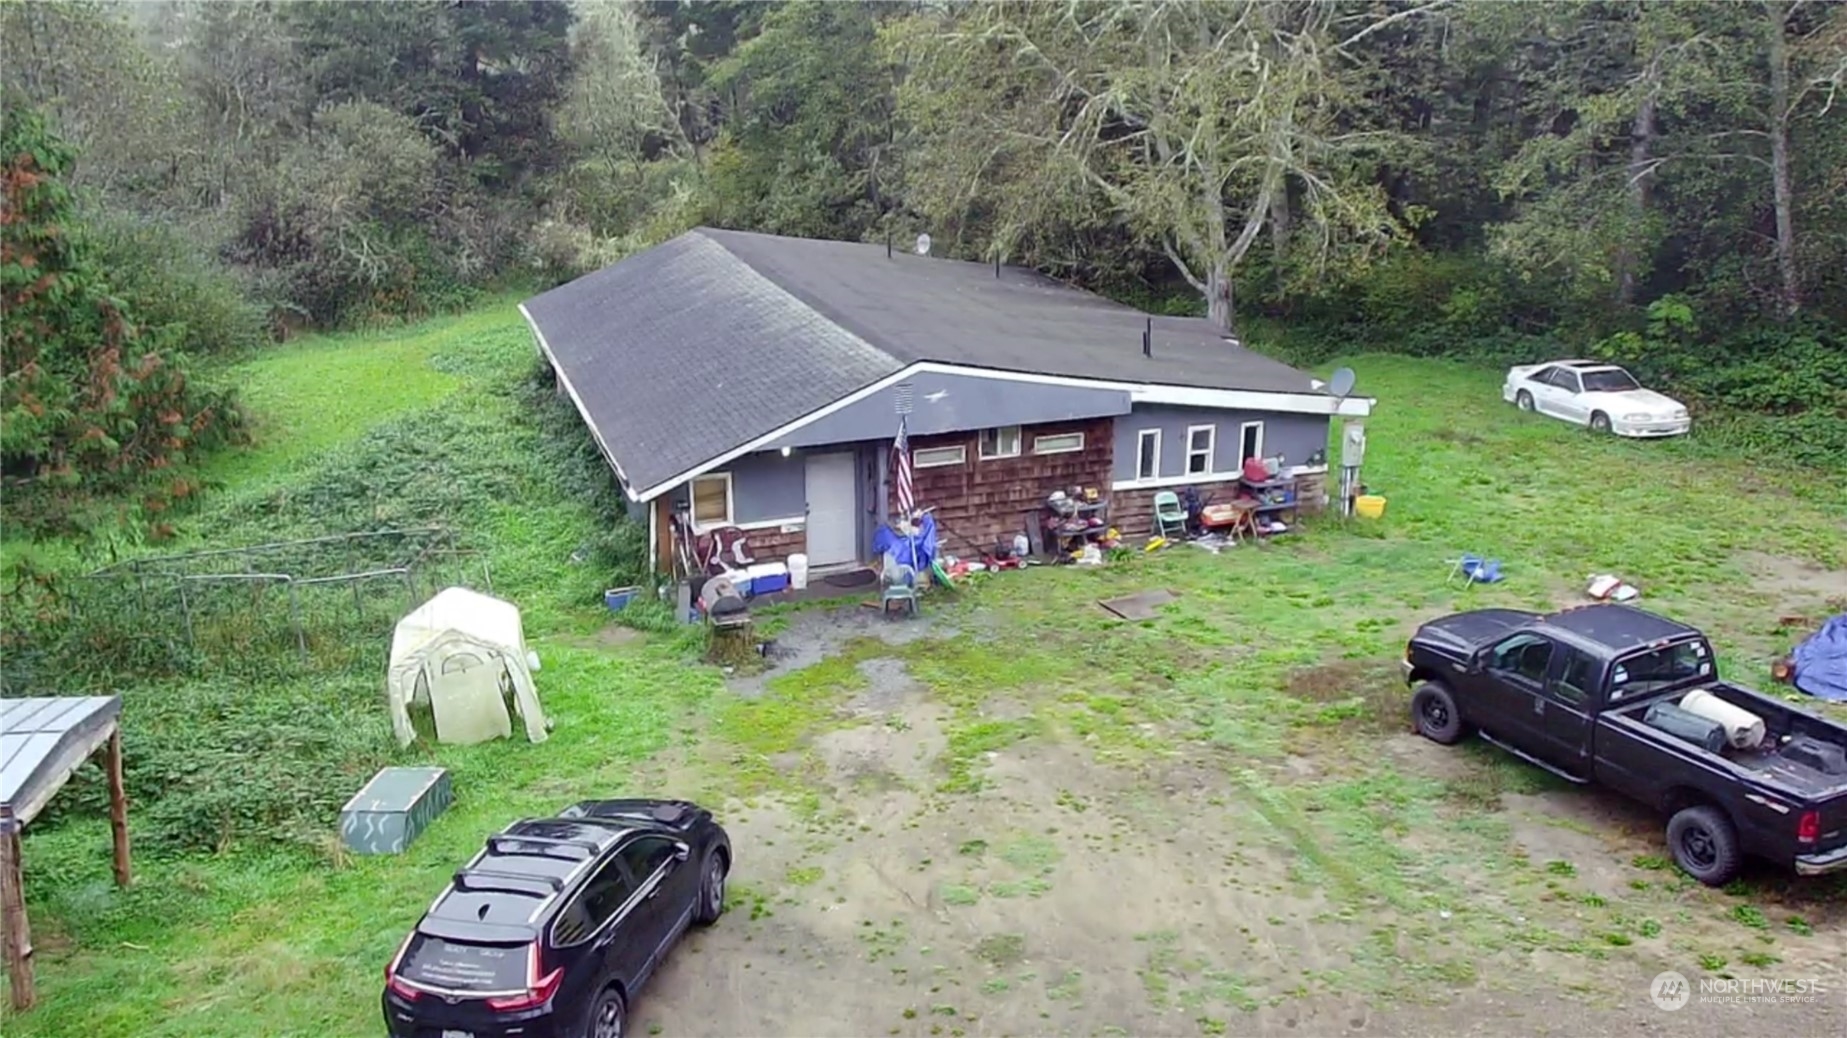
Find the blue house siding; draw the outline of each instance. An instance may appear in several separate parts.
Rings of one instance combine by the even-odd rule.
[[[1128,391],[1049,385],[1011,379],[925,372],[911,380],[912,406],[906,429],[912,437],[988,428],[997,425],[1036,425],[1127,414],[1131,410]],[[769,448],[818,446],[863,441],[890,441],[897,432],[897,387],[892,385],[765,445]]]
[[[877,505],[883,498],[889,441],[821,445],[809,451],[793,450],[786,458],[778,449],[747,454],[702,476],[730,475],[732,524],[747,528],[752,551],[759,559],[774,560],[805,549],[808,516],[806,456],[819,453],[851,453],[855,460],[855,538],[861,557],[869,555],[874,534],[881,519]],[[685,501],[690,494],[689,484],[682,484],[662,497],[662,503]]]
[[[1285,466],[1306,465],[1312,453],[1328,449],[1329,416],[1259,411],[1233,411],[1165,405],[1136,404],[1130,414],[1117,418],[1114,424],[1114,457],[1112,479],[1118,483],[1136,481],[1141,431],[1160,429],[1160,464],[1156,479],[1179,480],[1187,475],[1188,428],[1207,424],[1216,427],[1212,472],[1235,478],[1243,459],[1239,457],[1241,430],[1246,423],[1262,423],[1262,457],[1283,456]]]
[[[801,453],[795,452],[785,458],[778,451],[752,453],[739,457],[719,471],[729,472],[732,477],[732,505],[734,522],[741,524],[803,516],[806,512],[805,463]]]

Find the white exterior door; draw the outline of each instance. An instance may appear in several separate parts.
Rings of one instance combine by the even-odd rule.
[[[806,455],[806,475],[807,508],[806,529],[807,552],[810,568],[816,568],[855,561],[858,553],[858,535],[855,455],[849,452]]]

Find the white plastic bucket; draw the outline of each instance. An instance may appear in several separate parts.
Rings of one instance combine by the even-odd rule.
[[[801,590],[807,588],[808,570],[808,560],[806,555],[801,553],[790,554],[787,560],[788,570],[792,589]]]

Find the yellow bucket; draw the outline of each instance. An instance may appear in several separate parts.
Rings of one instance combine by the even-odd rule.
[[[1383,515],[1386,505],[1386,498],[1375,495],[1363,495],[1355,498],[1354,508],[1357,515],[1369,519],[1378,519]]]

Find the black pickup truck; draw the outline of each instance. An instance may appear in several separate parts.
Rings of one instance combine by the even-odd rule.
[[[1506,609],[1473,610],[1424,623],[1410,639],[1402,666],[1411,694],[1412,720],[1420,735],[1450,745],[1473,733],[1574,783],[1603,785],[1665,812],[1669,850],[1678,867],[1706,885],[1724,885],[1738,874],[1744,855],[1759,857],[1808,876],[1847,869],[1847,728],[1757,693],[1719,680],[1712,646],[1697,629],[1630,607],[1603,603],[1545,615]]]

